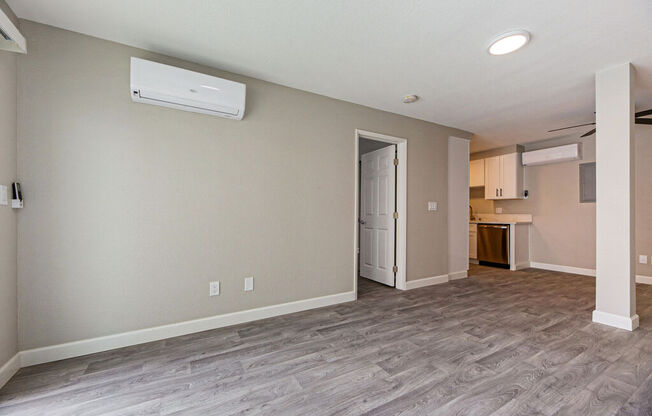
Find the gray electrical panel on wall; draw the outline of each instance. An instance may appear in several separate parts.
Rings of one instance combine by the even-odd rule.
[[[595,202],[596,200],[596,165],[595,161],[590,163],[584,163],[579,165],[580,193],[580,203]]]

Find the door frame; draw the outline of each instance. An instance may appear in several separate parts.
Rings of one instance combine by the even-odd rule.
[[[360,158],[359,149],[359,139],[362,138],[389,143],[397,145],[397,157],[399,161],[397,168],[397,175],[396,179],[397,187],[396,196],[398,216],[395,235],[396,241],[396,264],[398,268],[396,275],[396,289],[406,290],[406,268],[407,260],[406,256],[407,238],[407,139],[358,129],[356,129],[354,136],[355,149],[354,156],[355,177],[354,220],[354,274],[353,279],[355,295],[357,300],[359,267],[358,263],[359,235],[359,209],[360,187],[359,162]]]

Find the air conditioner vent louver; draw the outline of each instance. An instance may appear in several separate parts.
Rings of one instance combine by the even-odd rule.
[[[0,28],[0,36],[5,39],[3,40],[9,41],[13,40]]]

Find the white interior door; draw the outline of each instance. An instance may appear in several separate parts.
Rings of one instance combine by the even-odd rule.
[[[390,146],[365,154],[361,156],[361,183],[360,190],[361,194],[360,227],[360,276],[391,286],[395,286],[395,281],[393,268],[395,264],[395,221],[394,216],[395,208],[396,172],[394,163],[395,153],[395,145]]]

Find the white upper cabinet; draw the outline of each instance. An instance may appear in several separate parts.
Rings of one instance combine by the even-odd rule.
[[[494,200],[503,199],[521,199],[523,195],[523,170],[520,153],[512,153],[498,156],[496,156],[484,159],[485,171],[485,199],[490,199]]]
[[[502,199],[520,199],[523,195],[523,170],[520,153],[509,153],[501,156],[501,187],[500,194]]]
[[[484,159],[479,159],[477,160],[470,161],[470,187],[481,187],[485,185],[485,176]]]
[[[500,156],[496,156],[494,157],[486,158],[484,163],[485,167],[485,199],[499,199],[500,177]]]

